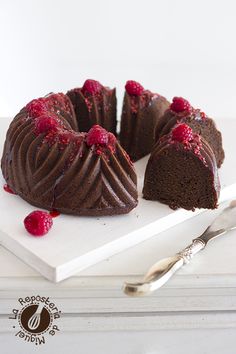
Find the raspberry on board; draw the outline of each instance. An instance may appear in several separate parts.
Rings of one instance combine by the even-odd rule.
[[[24,225],[27,231],[32,235],[37,237],[42,236],[43,236],[48,233],[48,232],[51,228],[53,224],[52,216],[48,213],[43,211],[37,210],[29,214],[24,220]]]

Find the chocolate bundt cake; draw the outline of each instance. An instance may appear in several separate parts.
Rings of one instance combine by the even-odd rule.
[[[102,85],[98,81],[92,80],[86,80],[82,88],[75,88],[67,92],[67,94],[71,101],[74,107],[77,119],[79,131],[87,132],[92,126],[96,124],[100,125],[111,133],[116,134],[116,106],[117,102],[116,97],[116,89],[111,89]]]
[[[189,102],[181,97],[174,97],[172,104],[168,108],[164,114],[159,120],[156,126],[156,130],[155,134],[156,138],[156,141],[161,137],[166,134],[168,134],[175,124],[180,123],[186,123],[192,128],[194,132],[201,135],[208,143],[211,147],[215,155],[218,167],[220,167],[224,160],[224,151],[222,145],[222,138],[221,134],[217,129],[214,120],[210,118],[204,113],[199,110],[192,107]]]
[[[155,128],[157,123],[164,112],[169,106],[169,102],[163,97],[158,94],[146,90],[138,83],[134,81],[127,81],[125,88],[126,88],[123,104],[123,108],[121,120],[120,142],[122,146],[128,153],[133,161],[136,161],[141,158],[150,153],[155,141]]]
[[[3,175],[9,187],[17,194],[31,204],[49,210],[55,209],[59,212],[78,215],[110,215],[128,213],[137,205],[137,184],[135,171],[129,158],[117,141],[115,136],[99,126],[93,126],[88,133],[79,133],[73,109],[67,96],[61,94],[52,95],[32,101],[18,113],[11,123],[7,133],[1,164]]]
[[[143,198],[151,200],[157,200],[168,205],[174,209],[181,207],[191,211],[197,208],[204,208],[213,209],[217,207],[217,202],[220,190],[220,187],[215,156],[210,146],[204,138],[196,133],[186,124],[179,124],[167,135],[163,136],[155,145],[148,162],[145,174],[143,193]]]

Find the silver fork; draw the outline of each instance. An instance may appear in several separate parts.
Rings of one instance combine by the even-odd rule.
[[[231,230],[236,228],[236,200],[233,200],[216,218],[208,228],[204,231],[202,235],[194,239],[191,244],[184,249],[173,256],[160,260],[151,267],[146,274],[142,282],[133,283],[125,282],[123,290],[128,296],[141,296],[153,292],[165,284],[174,274],[178,270],[186,264],[190,262],[193,257],[200,251],[204,249],[209,242],[215,238],[226,233]]]

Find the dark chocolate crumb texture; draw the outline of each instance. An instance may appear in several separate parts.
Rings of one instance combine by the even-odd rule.
[[[132,81],[131,80],[126,83],[125,89],[126,89],[124,97],[121,121],[120,142],[122,146],[128,153],[133,161],[136,161],[150,153],[153,147],[155,140],[155,128],[160,118],[169,106],[169,102],[165,98],[160,95],[144,89],[138,82]]]
[[[202,136],[193,132],[192,128],[185,124],[180,124],[175,126],[169,134],[162,137],[156,144],[152,152],[147,165],[144,182],[143,193],[144,198],[150,200],[156,200],[169,205],[171,208],[176,209],[181,207],[188,210],[193,210],[196,208],[204,208],[213,209],[217,207],[217,203],[220,191],[220,186],[216,161],[215,156],[210,146]]]

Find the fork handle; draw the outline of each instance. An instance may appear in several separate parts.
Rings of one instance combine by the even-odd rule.
[[[191,244],[181,251],[175,255],[171,257],[165,258],[159,261],[152,266],[149,270],[144,278],[143,282],[135,283],[125,283],[123,290],[127,295],[136,296],[144,295],[153,291],[159,288],[167,282],[177,270],[178,270],[184,265],[190,262],[193,257],[200,251],[205,247],[205,243],[199,239],[194,239]]]

